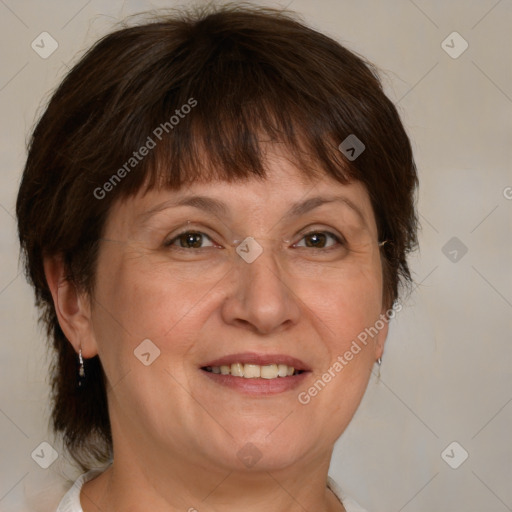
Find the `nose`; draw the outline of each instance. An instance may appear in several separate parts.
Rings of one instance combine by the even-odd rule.
[[[268,334],[281,331],[296,325],[301,316],[299,299],[293,292],[285,274],[280,268],[272,252],[266,249],[254,262],[248,263],[240,257],[235,265],[231,277],[231,286],[229,294],[222,306],[222,317],[225,322],[261,334]]]

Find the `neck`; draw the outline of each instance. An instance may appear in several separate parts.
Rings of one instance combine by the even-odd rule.
[[[307,509],[322,512],[344,512],[344,508],[334,494],[326,486],[329,457],[324,463],[298,464],[286,469],[237,472],[213,468],[202,468],[177,458],[170,461],[162,456],[151,458],[124,457],[117,453],[114,462],[106,471],[83,487],[81,497],[83,512],[96,512],[108,510],[128,510],[135,512],[150,510],[154,512],[205,512],[214,511],[233,512],[237,511],[252,512],[264,510],[270,512],[302,512]]]

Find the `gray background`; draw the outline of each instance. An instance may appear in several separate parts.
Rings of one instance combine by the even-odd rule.
[[[336,446],[330,474],[370,512],[457,511],[500,512],[512,510],[512,347],[512,270],[512,183],[511,162],[512,78],[511,73],[512,1],[424,0],[361,1],[322,0],[267,2],[266,6],[287,6],[303,15],[307,22],[378,64],[387,92],[398,106],[413,143],[420,176],[421,251],[411,258],[416,287],[391,327],[379,380],[373,377],[356,417]],[[43,2],[0,0],[0,94],[1,116],[0,155],[0,316],[1,320],[0,371],[0,510],[52,510],[67,479],[76,476],[48,431],[47,359],[43,334],[38,329],[32,293],[20,272],[14,215],[15,197],[24,161],[26,137],[59,80],[84,49],[126,15],[153,8],[174,6],[176,2],[53,0]],[[61,455],[47,470],[40,468],[30,455],[45,440]],[[43,30],[58,42],[57,50],[44,60],[30,46]],[[457,58],[451,57],[441,44],[455,30],[470,46]],[[454,466],[466,450],[470,457],[455,470],[440,455],[453,440],[459,444],[445,458]],[[446,41],[452,54],[463,49],[462,40],[452,37]]]

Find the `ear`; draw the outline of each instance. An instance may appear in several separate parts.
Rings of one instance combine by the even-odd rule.
[[[384,324],[374,339],[375,341],[375,360],[382,357],[384,349],[385,342],[387,338],[389,327],[389,322],[390,320],[385,313],[389,310],[383,310],[379,318],[378,323],[382,322]]]
[[[59,324],[63,332],[78,354],[81,348],[84,359],[97,356],[97,346],[91,319],[91,309],[89,297],[85,293],[78,290],[75,284],[66,278],[66,270],[64,262],[60,256],[44,258],[44,271],[52,296]]]

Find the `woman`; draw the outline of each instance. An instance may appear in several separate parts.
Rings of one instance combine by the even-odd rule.
[[[371,66],[333,40],[303,25],[289,14],[272,10],[228,6],[169,17],[111,33],[96,44],[69,73],[54,95],[33,134],[17,202],[20,239],[27,272],[55,349],[53,423],[76,462],[86,471],[64,497],[57,512],[121,510],[188,511],[272,510],[362,511],[327,475],[333,447],[357,410],[376,360],[380,363],[390,318],[394,317],[400,284],[411,280],[405,255],[416,246],[415,192],[417,177],[410,144],[393,104],[387,99]]]

